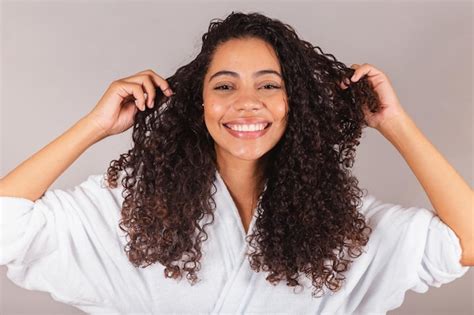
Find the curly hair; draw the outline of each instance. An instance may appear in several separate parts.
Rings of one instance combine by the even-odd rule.
[[[205,228],[214,221],[215,200],[216,154],[213,141],[203,121],[202,93],[203,80],[217,46],[231,39],[248,38],[261,38],[273,47],[280,63],[288,97],[288,124],[279,142],[264,155],[269,159],[264,171],[266,189],[260,194],[254,230],[246,239],[253,251],[247,256],[253,271],[269,271],[266,280],[275,285],[285,278],[288,286],[301,286],[297,279],[301,271],[313,282],[313,297],[322,292],[325,284],[330,290],[337,291],[352,260],[347,257],[355,258],[360,256],[372,230],[365,222],[365,217],[357,209],[362,203],[363,191],[358,186],[358,180],[350,172],[363,127],[367,127],[362,109],[366,105],[371,112],[380,111],[380,105],[366,77],[354,83],[349,80],[355,70],[346,66],[330,54],[323,53],[321,48],[299,38],[296,32],[291,26],[256,12],[246,13],[232,11],[225,19],[212,19],[207,32],[202,37],[202,46],[198,56],[166,79],[175,95],[167,97],[158,88],[153,108],[137,112],[132,132],[133,146],[129,151],[110,163],[106,176],[109,187],[117,187],[117,182],[124,171],[120,228],[130,238],[124,250],[135,267],[145,267],[157,261],[165,266],[164,277],[177,279],[186,270],[186,277],[193,286],[198,280],[196,272],[200,269],[201,245],[208,237]],[[206,216],[211,216],[211,221],[201,226],[200,222]],[[350,86],[346,89],[341,89],[341,80]]]

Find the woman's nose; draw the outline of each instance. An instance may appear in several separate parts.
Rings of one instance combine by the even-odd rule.
[[[238,110],[257,110],[263,107],[262,101],[255,96],[254,95],[250,95],[246,94],[248,95],[243,95],[236,100],[234,104],[235,109]]]

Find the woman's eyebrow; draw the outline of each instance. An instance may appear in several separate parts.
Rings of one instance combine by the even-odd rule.
[[[225,75],[233,76],[234,77],[239,77],[239,74],[233,71],[227,70],[222,70],[215,73],[209,78],[208,82],[212,80],[214,78],[218,76]],[[281,78],[282,78],[281,74],[277,71],[272,69],[264,69],[256,72],[253,75],[254,78],[265,74],[273,74],[277,75]]]

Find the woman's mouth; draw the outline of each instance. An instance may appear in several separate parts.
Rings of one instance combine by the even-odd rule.
[[[223,124],[226,130],[233,136],[240,139],[254,139],[263,136],[267,132],[271,125],[271,123],[261,123],[257,124]]]

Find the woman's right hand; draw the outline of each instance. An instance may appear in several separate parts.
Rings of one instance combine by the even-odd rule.
[[[165,95],[169,97],[174,94],[166,80],[151,70],[145,70],[131,76],[113,81],[108,88],[97,104],[93,109],[86,117],[91,123],[95,124],[104,135],[104,137],[121,133],[127,130],[133,125],[135,115],[138,110],[144,111],[146,107],[153,108],[156,95],[156,86],[159,86]]]

